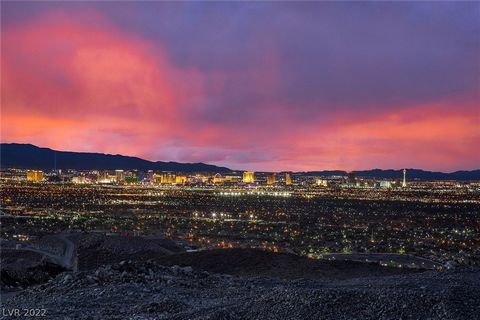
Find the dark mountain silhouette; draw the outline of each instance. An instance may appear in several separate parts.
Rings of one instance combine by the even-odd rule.
[[[55,169],[66,169],[87,170],[91,169],[106,170],[122,169],[129,170],[137,169],[142,170],[170,171],[181,172],[230,172],[230,169],[202,163],[190,163],[162,162],[160,161],[154,162],[135,157],[97,153],[57,151],[47,148],[38,147],[30,144],[2,143],[0,146],[0,153],[1,157],[0,164],[2,168]]]
[[[464,171],[457,171],[449,173],[428,171],[417,169],[407,168],[407,179],[410,180],[416,179],[421,180],[458,180],[462,181],[469,180],[480,180],[480,170]],[[369,178],[394,179],[402,179],[403,175],[403,170],[391,170],[374,169],[370,170],[353,171],[354,175],[358,177]],[[305,174],[316,176],[345,176],[349,173],[346,171],[334,170],[336,171],[316,171],[306,172]]]
[[[201,163],[154,162],[135,157],[97,153],[57,151],[47,148],[38,147],[30,144],[2,143],[0,147],[1,158],[0,163],[1,168],[22,168],[51,170],[55,168],[60,169],[68,169],[87,170],[91,169],[106,170],[122,169],[129,170],[137,169],[142,170],[170,171],[179,172],[208,172],[223,173],[232,172],[229,168]],[[418,179],[423,180],[480,180],[480,170],[460,171],[449,173],[426,171],[418,169],[407,169],[407,176],[408,180]],[[401,179],[403,175],[402,170],[390,170],[374,169],[370,170],[354,171],[354,174],[358,177],[388,179]],[[320,171],[301,172],[305,174],[315,176],[346,176],[348,171],[336,170]]]

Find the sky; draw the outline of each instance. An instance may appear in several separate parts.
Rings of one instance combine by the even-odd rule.
[[[261,171],[341,169],[345,170],[419,168],[444,171],[479,169],[480,165],[480,2],[119,2],[7,2],[1,1],[1,141],[33,144],[60,150],[98,152],[136,156],[151,160],[210,163],[234,168]]]

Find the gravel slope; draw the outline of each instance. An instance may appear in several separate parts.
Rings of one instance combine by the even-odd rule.
[[[340,280],[292,280],[263,277],[250,278],[216,274],[195,270],[190,267],[164,267],[153,261],[141,262],[124,262],[78,273],[63,273],[47,284],[26,290],[20,294],[3,302],[3,308],[47,308],[47,319],[303,319],[480,319],[480,270],[427,271],[429,272],[389,276]]]

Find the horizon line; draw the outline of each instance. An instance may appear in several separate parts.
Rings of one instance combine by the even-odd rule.
[[[471,172],[480,170],[480,168],[472,169],[462,169],[451,171],[442,171],[410,167],[402,167],[397,169],[393,168],[384,169],[384,168],[356,169],[352,170],[340,169],[325,169],[303,170],[275,170],[277,171],[266,170],[232,169],[224,165],[220,165],[204,162],[182,162],[167,160],[152,160],[143,158],[139,156],[134,156],[130,155],[109,153],[94,151],[84,151],[62,150],[55,149],[48,147],[39,146],[32,143],[6,142],[0,142],[0,145],[8,144],[9,145],[29,145],[41,149],[47,149],[56,152],[81,153],[92,154],[99,154],[109,156],[119,156],[131,158],[136,158],[145,161],[156,163],[160,162],[167,163],[190,164],[199,164],[215,166],[221,168],[225,168],[232,172],[241,171],[241,172],[248,171],[270,173],[276,173],[289,172],[294,173],[311,172],[334,171],[340,171],[348,173],[351,172],[355,172],[379,170],[384,171],[399,171],[404,169],[409,170],[420,170],[426,172],[450,174],[458,172]]]

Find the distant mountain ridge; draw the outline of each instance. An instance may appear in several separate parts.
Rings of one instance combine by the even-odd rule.
[[[410,180],[414,179],[425,180],[457,180],[461,181],[472,180],[480,180],[480,170],[462,171],[457,171],[449,173],[428,171],[417,169],[407,168],[407,179]],[[403,170],[396,170],[390,169],[388,170],[376,169],[368,170],[353,171],[354,175],[358,177],[369,178],[394,179],[403,179]],[[331,171],[315,171],[305,172],[305,174],[316,176],[346,176],[349,172],[340,170],[335,170]]]
[[[136,169],[141,170],[171,171],[180,172],[231,172],[229,168],[201,163],[187,163],[152,161],[145,160],[137,157],[97,153],[58,151],[47,148],[43,148],[30,144],[2,143],[0,146],[0,166],[3,168],[18,168],[41,169],[51,170],[56,166],[57,169],[65,169],[88,170],[92,169],[105,170],[113,170],[117,169],[132,170]]]
[[[149,161],[136,157],[98,153],[58,151],[29,144],[7,143],[0,143],[0,168],[17,168],[50,170],[54,168],[56,160],[56,169],[63,169],[90,170],[92,169],[107,170],[123,169],[128,170],[144,170],[188,172],[228,173],[234,171],[228,168],[202,163],[181,163],[175,162]],[[480,170],[464,171],[458,171],[450,173],[436,172],[407,168],[407,179],[434,180],[480,180]],[[389,179],[401,179],[403,175],[402,170],[391,170],[374,169],[353,171],[357,177]],[[345,176],[349,172],[341,170],[296,172],[314,176]]]

